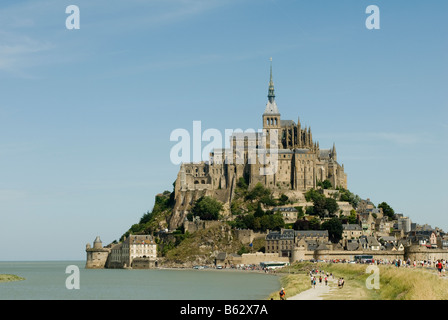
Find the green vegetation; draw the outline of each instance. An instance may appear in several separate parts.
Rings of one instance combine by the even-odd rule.
[[[305,193],[305,200],[313,202],[313,207],[309,207],[310,209],[307,208],[307,214],[312,215],[316,215],[322,218],[327,214],[331,217],[335,215],[339,208],[336,200],[332,198],[328,198],[318,191],[314,189],[311,189]]]
[[[255,231],[278,230],[285,227],[285,223],[281,214],[268,210],[263,210],[261,205],[268,206],[285,205],[289,200],[287,196],[283,194],[278,199],[274,199],[271,190],[265,187],[260,183],[256,184],[252,189],[249,189],[246,182],[243,178],[239,178],[235,192],[235,197],[232,202],[230,207],[232,214],[237,216],[234,220],[228,223],[234,228],[251,229]]]
[[[174,204],[174,192],[165,191],[161,194],[156,195],[155,199],[155,203],[152,211],[144,214],[143,215],[138,223],[131,226],[129,230],[127,231],[121,236],[120,241],[123,241],[124,237],[128,237],[130,233],[131,234],[150,234],[160,229],[160,223],[166,219],[172,212],[171,210]]]
[[[204,230],[200,230],[186,236],[179,243],[168,246],[164,253],[167,263],[193,263],[199,258],[205,264],[210,264],[214,262],[212,258],[209,253],[213,251],[236,252],[242,248],[242,244],[231,235],[229,225],[227,228],[223,229],[221,225],[217,225]]]
[[[310,284],[309,277],[302,274],[288,274],[290,275],[285,275],[281,277],[280,281],[281,287],[284,287],[286,292],[286,299],[295,295],[310,288]],[[276,292],[271,293],[268,299],[279,300],[279,291],[274,291]]]
[[[228,223],[235,228],[247,229],[251,229],[255,231],[266,231],[267,229],[272,230],[279,230],[284,227],[285,227],[285,223],[281,214],[277,213],[272,213],[272,211],[264,211],[261,209],[257,210],[255,214],[250,213],[245,215],[240,215],[233,221]]]
[[[348,190],[343,188],[338,188],[339,197],[339,201],[349,202],[354,208],[357,208],[358,205],[361,200],[361,198],[357,195],[354,194]]]
[[[356,210],[352,211],[349,217],[336,218],[339,209],[337,201],[347,201],[355,205],[359,202],[359,197],[347,190],[341,188],[332,190],[328,198],[323,194],[323,190],[332,188],[331,183],[327,180],[318,183],[320,189],[312,189],[305,193],[306,200],[313,203],[313,206],[296,206],[298,217],[296,222],[286,225],[281,213],[271,210],[275,206],[282,206],[295,203],[284,194],[279,194],[278,198],[273,196],[273,191],[259,183],[251,189],[246,178],[242,177],[236,182],[235,193],[229,208],[233,218],[226,222],[231,230],[236,228],[243,229],[251,229],[255,231],[278,230],[282,228],[291,228],[297,230],[328,230],[331,241],[336,242],[342,238],[342,223],[357,223]],[[134,224],[124,233],[120,239],[122,241],[131,234],[153,234],[158,245],[159,255],[173,261],[178,260],[181,256],[185,257],[189,254],[201,255],[205,252],[198,251],[199,247],[206,248],[207,246],[201,245],[197,237],[201,238],[197,231],[193,234],[185,233],[182,226],[175,231],[165,234],[159,234],[158,232],[165,229],[173,211],[175,196],[174,192],[165,191],[155,197],[155,203],[152,210],[143,214],[138,223]],[[224,205],[212,196],[202,196],[191,204],[187,219],[192,221],[195,216],[203,220],[220,220]],[[264,251],[264,244],[258,244],[250,248],[239,242],[231,246],[233,251],[225,252],[253,252],[259,250]],[[189,243],[197,243],[195,248],[186,248]],[[210,251],[216,251],[218,247],[214,246]],[[214,241],[214,238],[203,241]]]
[[[345,223],[352,224],[356,224],[357,222],[357,215],[356,210],[352,209],[350,212],[350,216],[348,216],[346,221],[345,222]]]
[[[399,268],[389,265],[378,265],[379,271],[380,289],[368,289],[366,285],[366,281],[371,274],[366,272],[367,264],[321,263],[298,262],[289,267],[285,267],[281,271],[284,275],[281,280],[281,284],[286,290],[288,298],[310,288],[309,279],[309,271],[316,268],[323,271],[333,273],[335,278],[343,277],[345,280],[344,288],[340,290],[336,290],[323,298],[325,299],[340,300],[448,300],[448,287],[445,279],[442,279],[437,275],[425,269],[413,268]],[[278,292],[273,292],[269,298],[278,299]]]
[[[378,205],[378,208],[380,208],[384,211],[383,212],[384,215],[389,217],[389,220],[393,220],[393,218],[395,213],[394,210],[385,202],[383,202]]]
[[[220,217],[220,213],[223,207],[222,203],[213,198],[208,196],[204,196],[199,198],[194,204],[191,209],[191,213],[187,217],[191,222],[193,216],[199,217],[202,220],[218,220]]]
[[[334,243],[338,243],[342,238],[343,227],[341,221],[337,218],[335,217],[322,223],[321,228],[323,230],[328,230],[329,240]]]
[[[322,188],[325,189],[331,189],[333,188],[331,182],[329,180],[325,180],[323,181],[319,181],[317,182],[317,186]]]
[[[25,280],[25,278],[20,277],[16,275],[8,274],[0,274],[0,283],[4,282],[19,281]]]

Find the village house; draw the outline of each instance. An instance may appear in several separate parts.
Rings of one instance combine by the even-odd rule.
[[[95,239],[93,249],[88,243],[86,247],[87,257],[86,268],[124,268],[145,269],[157,267],[157,245],[151,235],[130,235],[124,238],[123,242],[117,243],[113,243],[103,248],[99,237]],[[100,253],[101,253],[100,259],[98,258]]]
[[[293,249],[298,242],[302,239],[306,242],[307,248],[309,245],[313,249],[317,248],[321,243],[328,243],[328,230],[304,230],[300,231],[289,229],[282,229],[279,231],[272,231],[267,234],[265,239],[266,241],[266,253],[276,253],[283,257],[290,257]]]
[[[298,211],[296,208],[292,207],[275,207],[273,210],[274,213],[280,213],[282,216],[285,223],[294,223],[297,219],[298,215]]]
[[[348,240],[357,239],[362,236],[363,232],[361,226],[358,224],[343,224],[342,226],[343,228],[342,239]]]

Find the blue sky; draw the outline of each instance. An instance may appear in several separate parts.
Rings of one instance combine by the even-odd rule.
[[[283,119],[301,120],[302,124],[311,126],[314,138],[324,149],[336,144],[339,162],[344,164],[351,191],[378,204],[384,201],[419,224],[427,223],[448,230],[445,188],[448,177],[445,163],[448,159],[447,132],[448,38],[446,22],[447,1],[358,1],[226,0],[91,1],[34,0],[30,1],[2,1],[0,7],[0,260],[85,260],[85,245],[99,235],[105,244],[117,239],[147,211],[152,209],[155,194],[171,189],[179,167],[170,163],[170,133],[177,128],[192,130],[193,121],[201,120],[203,129],[258,129],[267,99],[269,60],[272,56],[277,104]],[[368,30],[365,26],[367,5],[376,4],[380,10],[380,30]],[[65,7],[74,4],[80,8],[80,30],[67,30]]]

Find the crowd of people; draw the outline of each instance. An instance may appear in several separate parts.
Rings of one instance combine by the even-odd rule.
[[[390,262],[379,260],[370,262],[376,264],[389,264],[393,265],[398,268],[427,268],[429,269],[436,268],[440,276],[445,276],[446,272],[446,268],[448,268],[448,261],[443,259],[433,260],[418,260],[420,261],[415,260],[411,261],[409,258],[405,261],[400,259],[397,259]]]
[[[309,274],[311,282],[311,285],[314,289],[316,286],[318,280],[319,282],[319,283],[321,286],[324,282],[326,286],[327,286],[330,278],[334,279],[334,275],[330,272],[326,272],[323,270],[315,269],[313,269],[309,271]]]

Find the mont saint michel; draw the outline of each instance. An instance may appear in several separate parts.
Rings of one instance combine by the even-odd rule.
[[[368,199],[362,199],[348,189],[347,176],[343,164],[339,162],[335,143],[331,146],[322,146],[313,138],[311,127],[303,127],[299,116],[297,121],[282,119],[281,106],[277,106],[271,61],[266,106],[260,109],[260,121],[262,129],[257,132],[238,132],[230,135],[229,148],[212,149],[207,161],[181,163],[172,190],[157,194],[153,210],[148,212],[116,241],[103,247],[100,236],[86,246],[87,259],[85,268],[128,268],[141,269],[176,266],[189,267],[201,265],[223,268],[252,265],[267,267],[291,264],[298,261],[375,261],[383,263],[422,261],[433,263],[438,260],[448,258],[448,238],[443,230],[415,223],[403,213],[397,213],[386,201],[376,205]]]

